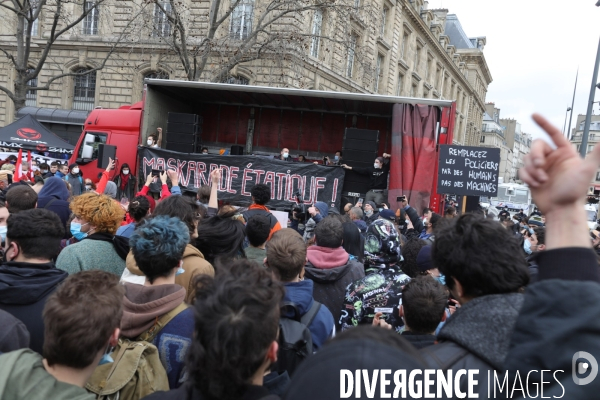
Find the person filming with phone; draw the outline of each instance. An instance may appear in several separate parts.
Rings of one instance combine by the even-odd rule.
[[[384,194],[387,190],[389,170],[390,170],[390,159],[391,155],[384,152],[382,157],[377,157],[374,162],[374,166],[368,168],[352,167],[342,163],[342,167],[346,169],[352,170],[362,175],[367,175],[371,176],[369,187],[369,191],[366,193],[364,205],[371,201],[375,202],[378,208],[387,198]]]

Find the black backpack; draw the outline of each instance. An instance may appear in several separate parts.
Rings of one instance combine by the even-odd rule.
[[[313,300],[313,304],[307,313],[301,317],[296,304],[289,302],[283,302],[281,308],[281,315],[287,315],[292,311],[294,318],[281,317],[279,323],[280,327],[278,360],[275,368],[280,373],[287,371],[291,377],[301,362],[308,357],[313,354],[313,347],[312,336],[309,327],[316,316],[322,304]]]

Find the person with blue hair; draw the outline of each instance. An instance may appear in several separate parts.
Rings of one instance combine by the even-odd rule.
[[[145,340],[149,331],[160,330],[151,341],[158,349],[161,361],[166,370],[171,390],[178,387],[183,383],[186,354],[191,345],[194,331],[194,311],[185,304],[186,290],[175,282],[175,276],[182,272],[183,256],[190,239],[189,228],[178,218],[161,215],[145,221],[139,225],[130,238],[130,246],[137,265],[146,278],[144,285],[124,282],[125,290],[123,314],[121,325],[122,337],[134,340]]]

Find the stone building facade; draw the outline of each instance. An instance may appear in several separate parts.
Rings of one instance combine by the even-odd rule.
[[[512,149],[512,158],[513,156],[512,168],[510,176],[510,182],[514,182],[521,183],[518,177],[518,170],[524,166],[524,156],[530,152],[532,141],[532,136],[522,131],[520,123],[514,119],[500,119],[500,124],[505,133],[506,141],[509,149]]]
[[[600,115],[592,115],[590,124],[587,149],[586,150],[586,154],[592,151],[593,147],[600,142]],[[586,115],[579,114],[577,117],[575,126],[570,133],[570,141],[579,153],[582,140]],[[594,181],[591,184],[591,191],[596,195],[600,195],[600,169],[596,174]]]
[[[426,0],[375,0],[361,5],[361,0],[353,0],[358,11],[349,18],[340,18],[339,14],[313,10],[286,22],[303,35],[316,35],[323,39],[309,38],[302,47],[276,57],[269,57],[239,64],[231,69],[226,81],[231,83],[382,94],[397,96],[449,99],[457,101],[454,143],[479,146],[487,88],[492,80],[483,52],[486,41],[485,37],[470,38],[464,32],[457,17],[444,9],[429,10]],[[46,108],[88,110],[95,107],[114,108],[142,100],[144,78],[186,79],[181,63],[155,32],[171,29],[154,9],[139,28],[142,39],[117,48],[104,67],[94,74],[80,77],[66,77],[56,80],[49,91],[32,91],[27,98],[27,105]],[[61,73],[78,71],[98,66],[110,50],[116,31],[126,23],[136,0],[124,0],[103,4],[95,15],[88,16],[80,25],[59,39],[52,49],[51,56],[33,85],[44,85],[50,77]],[[35,52],[45,43],[52,15],[43,11],[35,29],[35,37],[32,41],[32,61],[40,55]],[[0,9],[0,19],[7,22],[0,25],[0,39],[9,52],[15,50],[15,23],[7,20],[6,10]],[[258,18],[253,11],[261,0],[245,0],[240,3],[245,20],[236,28],[252,29],[252,22]],[[5,56],[0,56],[0,85],[10,88],[14,85],[15,71]],[[0,126],[14,121],[15,110],[11,100],[0,91]],[[190,15],[208,15],[210,0],[183,0],[189,7]],[[201,76],[201,80],[214,81],[219,59],[214,56]],[[190,27],[188,40],[193,44],[203,37],[206,24],[199,23]],[[222,24],[220,35],[225,38],[235,34],[235,21]],[[339,44],[349,40],[350,46]],[[230,2],[224,1],[223,8]]]
[[[483,116],[482,133],[480,139],[480,146],[500,149],[500,156],[499,177],[502,177],[503,182],[510,182],[513,171],[513,149],[508,147],[505,135],[505,130],[500,124],[500,109],[495,107],[495,103],[486,103],[486,111]]]

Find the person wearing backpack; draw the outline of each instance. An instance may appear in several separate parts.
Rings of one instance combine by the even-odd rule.
[[[130,238],[130,245],[136,264],[146,277],[145,285],[124,282],[125,291],[123,317],[121,323],[121,336],[131,340],[140,340],[149,342],[157,347],[161,361],[167,373],[169,386],[172,390],[183,384],[186,354],[192,343],[194,328],[194,316],[193,309],[187,307],[184,301],[187,291],[181,286],[174,283],[176,274],[183,273],[182,264],[183,255],[190,238],[188,227],[178,218],[161,215],[145,221],[136,229]]]
[[[43,317],[45,328],[45,334],[43,346],[43,356],[29,349],[23,349],[0,355],[0,398],[14,400],[93,400],[95,396],[87,392],[84,386],[101,360],[106,360],[106,349],[117,344],[120,331],[119,327],[122,311],[123,286],[119,284],[118,277],[107,272],[95,270],[81,272],[68,277],[64,282],[46,301]]]
[[[287,228],[276,232],[268,243],[265,264],[273,271],[283,284],[285,288],[285,292],[282,302],[282,316],[286,318],[294,318],[295,309],[301,318],[310,313],[311,319],[307,325],[312,338],[312,353],[321,348],[327,339],[335,335],[334,319],[331,312],[326,306],[314,300],[313,295],[313,281],[309,279],[304,280],[304,266],[306,262],[306,246],[302,237],[293,229]]]
[[[196,329],[189,357],[189,379],[178,389],[152,394],[143,400],[277,400],[281,398],[271,393],[263,384],[265,374],[278,359],[278,346],[277,338],[279,329],[280,305],[283,294],[283,287],[273,276],[271,272],[246,259],[240,259],[221,265],[214,278],[207,275],[199,275],[196,300],[194,304],[196,319]]]

